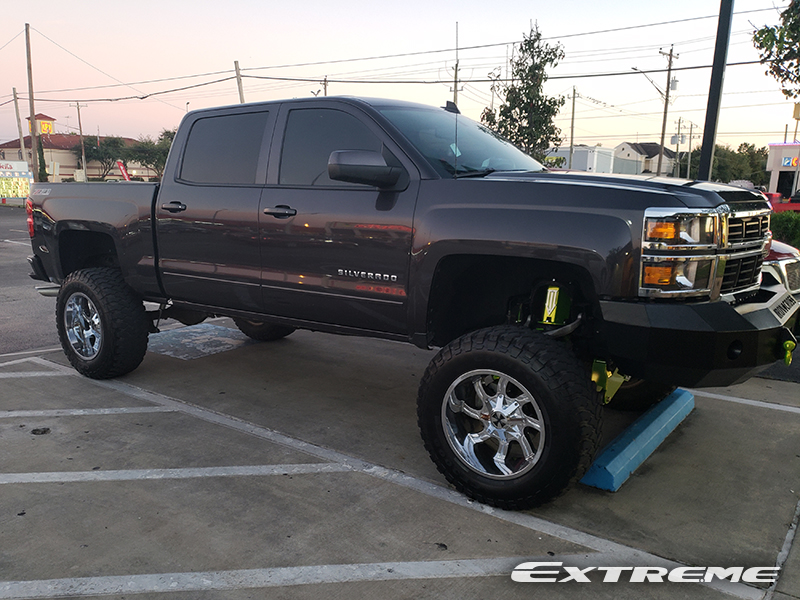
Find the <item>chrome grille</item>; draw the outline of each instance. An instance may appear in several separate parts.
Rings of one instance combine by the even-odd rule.
[[[791,291],[796,291],[800,289],[800,262],[794,262],[786,265],[787,282],[788,286]]]
[[[737,244],[749,242],[761,242],[769,229],[769,215],[758,215],[750,217],[730,217],[728,225],[728,244]]]
[[[732,257],[728,259],[725,267],[721,291],[723,294],[735,292],[752,286],[758,284],[763,259],[760,254],[739,258]]]

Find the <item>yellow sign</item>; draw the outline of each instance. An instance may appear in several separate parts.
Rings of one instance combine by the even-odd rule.
[[[30,181],[28,177],[8,177],[2,176],[0,179],[0,198],[27,198],[30,192]]]
[[[37,130],[39,134],[54,134],[54,122],[52,121],[37,120]],[[29,119],[29,132],[31,128]]]

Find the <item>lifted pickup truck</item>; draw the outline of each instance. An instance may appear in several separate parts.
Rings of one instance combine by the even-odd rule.
[[[678,386],[726,385],[747,379],[761,368],[792,353],[799,299],[778,282],[762,290],[761,269],[771,241],[769,204],[762,194],[710,183],[550,172],[494,133],[459,114],[452,103],[443,109],[386,100],[320,98],[233,106],[189,113],[178,128],[161,184],[35,184],[26,208],[34,255],[29,259],[33,278],[58,284],[56,323],[64,350],[75,369],[92,378],[117,377],[139,366],[158,318],[171,317],[192,325],[211,315],[229,315],[246,335],[259,340],[279,340],[297,328],[406,341],[423,348],[439,347],[418,388],[418,418],[424,443],[437,467],[455,487],[477,500],[513,510],[549,501],[582,476],[591,464],[600,440],[602,405],[618,387],[613,404],[640,408],[657,401]],[[158,310],[146,311],[144,302],[157,303]]]

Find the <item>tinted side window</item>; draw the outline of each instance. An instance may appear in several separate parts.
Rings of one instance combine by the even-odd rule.
[[[338,150],[369,150],[381,152],[383,143],[365,125],[356,118],[347,113],[332,109],[295,109],[290,112],[284,137],[280,166],[279,183],[293,185],[331,186],[356,185],[331,180],[328,176],[327,165],[331,152]]]
[[[180,178],[185,181],[208,184],[255,184],[257,167],[268,116],[268,112],[259,112],[210,117],[200,119],[193,124],[188,138],[182,164]]]

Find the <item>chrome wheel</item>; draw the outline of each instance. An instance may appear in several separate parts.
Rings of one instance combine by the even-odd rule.
[[[499,371],[484,369],[470,371],[457,378],[448,389],[442,407],[442,423],[448,443],[460,460],[472,470],[481,475],[494,479],[512,479],[520,476],[532,469],[542,455],[546,437],[543,417],[540,408],[531,392],[515,379]]]
[[[89,297],[82,293],[76,292],[69,297],[64,307],[64,327],[68,341],[77,356],[85,360],[93,360],[101,350],[103,338],[102,331],[102,325],[100,315],[95,305]]]

